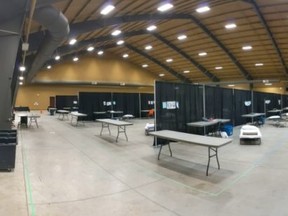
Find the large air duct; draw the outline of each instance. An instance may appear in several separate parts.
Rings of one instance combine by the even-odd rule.
[[[58,45],[68,36],[69,32],[69,26],[68,21],[62,12],[49,5],[44,7],[36,8],[33,19],[38,22],[46,28],[47,28],[46,35],[42,43],[39,48],[35,57],[27,74],[26,81],[31,82],[38,71],[48,59],[50,59]]]

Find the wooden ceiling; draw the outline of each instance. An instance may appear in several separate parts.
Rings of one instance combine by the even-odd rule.
[[[185,0],[175,0],[169,2],[175,6],[167,12],[158,12],[157,7],[165,2],[158,0],[110,0],[109,3],[116,7],[110,14],[104,16],[100,14],[101,9],[107,4],[108,0],[63,0],[53,5],[62,11],[69,21],[71,30],[70,37],[57,50],[62,55],[71,55],[77,53],[87,54],[87,46],[95,46],[94,54],[101,50],[111,53],[121,58],[126,52],[130,56],[122,60],[141,66],[145,64],[149,65],[145,69],[157,75],[164,74],[160,79],[170,81],[178,81],[196,83],[223,82],[250,82],[262,80],[279,80],[286,84],[288,71],[287,63],[288,59],[288,0],[214,0],[209,1]],[[197,13],[196,9],[205,3],[210,7],[210,11],[203,13]],[[31,33],[39,32],[46,30],[38,24],[33,22]],[[152,24],[158,27],[155,31],[150,32],[145,29]],[[225,24],[234,23],[238,26],[233,29],[226,29]],[[74,36],[78,42],[72,46],[67,43]],[[112,32],[117,29],[123,32],[118,36],[111,36]],[[181,34],[185,34],[187,38],[181,41],[176,38]],[[241,48],[247,45],[253,46],[251,50],[245,51]],[[121,39],[126,42],[122,45],[116,45],[116,42]],[[144,48],[149,44],[153,47],[150,51]],[[202,52],[206,52],[207,56],[198,56]],[[173,58],[171,63],[165,61],[169,58]],[[258,63],[264,64],[261,66],[254,66]]]

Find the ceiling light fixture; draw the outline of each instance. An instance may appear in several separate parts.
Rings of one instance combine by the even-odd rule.
[[[234,87],[236,85],[232,84],[227,85],[230,87]]]
[[[221,66],[216,66],[215,68],[216,70],[220,70],[224,68]]]
[[[117,40],[117,45],[121,45],[125,43],[124,42],[123,40],[119,40],[118,42]]]
[[[106,6],[101,10],[100,14],[105,15],[109,14],[109,13],[115,9],[115,6],[112,5],[108,5]]]
[[[76,62],[80,59],[78,57],[74,57],[73,60],[75,62]]]
[[[161,12],[164,12],[169,10],[173,8],[174,7],[173,4],[169,3],[165,3],[167,4],[164,4],[158,7],[157,10]]]
[[[162,77],[166,75],[162,73],[163,74],[159,74],[160,77]]]
[[[202,52],[197,55],[201,56],[206,56],[208,54],[206,52]]]
[[[92,46],[88,47],[87,50],[88,52],[92,52],[94,49],[94,47]]]
[[[24,76],[19,76],[19,80],[24,80]]]
[[[128,58],[129,56],[129,54],[125,53],[124,55],[123,53],[123,58]]]
[[[148,31],[153,31],[157,29],[157,27],[155,25],[151,25],[146,28]]]
[[[101,50],[96,53],[99,55],[103,55],[104,53],[105,52]]]
[[[153,47],[150,45],[146,45],[148,46],[145,46],[146,51],[147,50],[151,50]]]
[[[19,82],[19,85],[23,85],[23,82]]]
[[[184,70],[183,73],[190,73],[190,71],[188,70]]]
[[[208,6],[203,6],[198,8],[197,7],[196,12],[200,13],[204,13],[210,11],[210,7]]]
[[[243,50],[248,51],[246,50],[251,50],[252,48],[252,46],[248,45],[247,46],[243,46],[242,49]]]
[[[273,84],[271,83],[265,83],[266,86],[271,86]]]
[[[53,67],[51,65],[47,65],[47,69],[51,69]]]
[[[225,28],[228,29],[233,29],[237,27],[238,26],[234,23],[229,23],[225,25]]]
[[[69,42],[70,45],[73,45],[78,41],[74,38],[72,38]]]
[[[110,34],[113,36],[117,36],[121,34],[122,33],[121,30],[115,30]]]
[[[143,68],[147,68],[148,66],[148,64],[143,64],[142,66]]]
[[[183,40],[187,38],[187,36],[183,34],[184,35],[180,35],[176,38],[179,40]]]
[[[256,67],[265,65],[262,63],[256,63],[255,65]]]
[[[171,57],[170,59],[166,59],[166,62],[170,63],[168,62],[173,62],[173,59]]]
[[[20,65],[22,66],[19,66],[19,70],[22,72],[23,72],[27,69],[26,68],[24,65]]]
[[[61,56],[60,58],[60,55],[56,55],[55,58],[56,61],[60,60]]]

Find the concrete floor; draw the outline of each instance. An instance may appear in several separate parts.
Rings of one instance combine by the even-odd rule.
[[[22,128],[18,130],[18,140],[16,166],[14,172],[0,171],[0,215],[15,216],[113,216],[189,216],[193,215],[206,216],[240,216],[247,215],[255,216],[288,215],[288,157],[287,128],[277,128],[267,124],[260,129],[263,136],[262,145],[239,145],[239,127],[234,128],[233,143],[219,149],[219,155],[221,170],[217,169],[215,158],[212,159],[209,176],[205,175],[207,159],[207,148],[199,146],[177,143],[172,143],[173,157],[169,157],[169,150],[164,146],[160,161],[157,160],[158,148],[152,147],[153,137],[144,135],[144,127],[151,119],[136,119],[130,120],[135,125],[127,127],[128,143],[122,133],[116,144],[116,127],[111,127],[112,137],[105,132],[100,138],[99,134],[101,128],[99,123],[86,123],[77,127],[73,126],[66,120],[60,120],[56,117],[43,113],[38,121],[39,127]]]

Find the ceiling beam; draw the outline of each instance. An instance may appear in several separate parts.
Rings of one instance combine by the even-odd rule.
[[[187,78],[166,65],[156,59],[152,57],[146,53],[129,44],[125,44],[126,47],[131,50],[135,52],[140,55],[141,55],[158,65],[177,78],[181,81],[185,83],[191,83],[191,81]]]
[[[273,34],[270,29],[260,9],[255,0],[249,0],[251,1],[246,1],[253,5],[255,11],[257,15],[265,29],[271,41],[281,63],[283,68],[284,68],[285,75],[288,76],[288,68],[283,57],[283,55],[277,43],[275,38],[274,38]]]
[[[161,34],[154,33],[152,35],[165,44],[169,47],[174,50],[189,61],[197,68],[206,76],[212,80],[214,82],[219,82],[220,80],[207,69],[195,60],[192,58],[186,53],[177,47],[169,41],[160,35]]]

